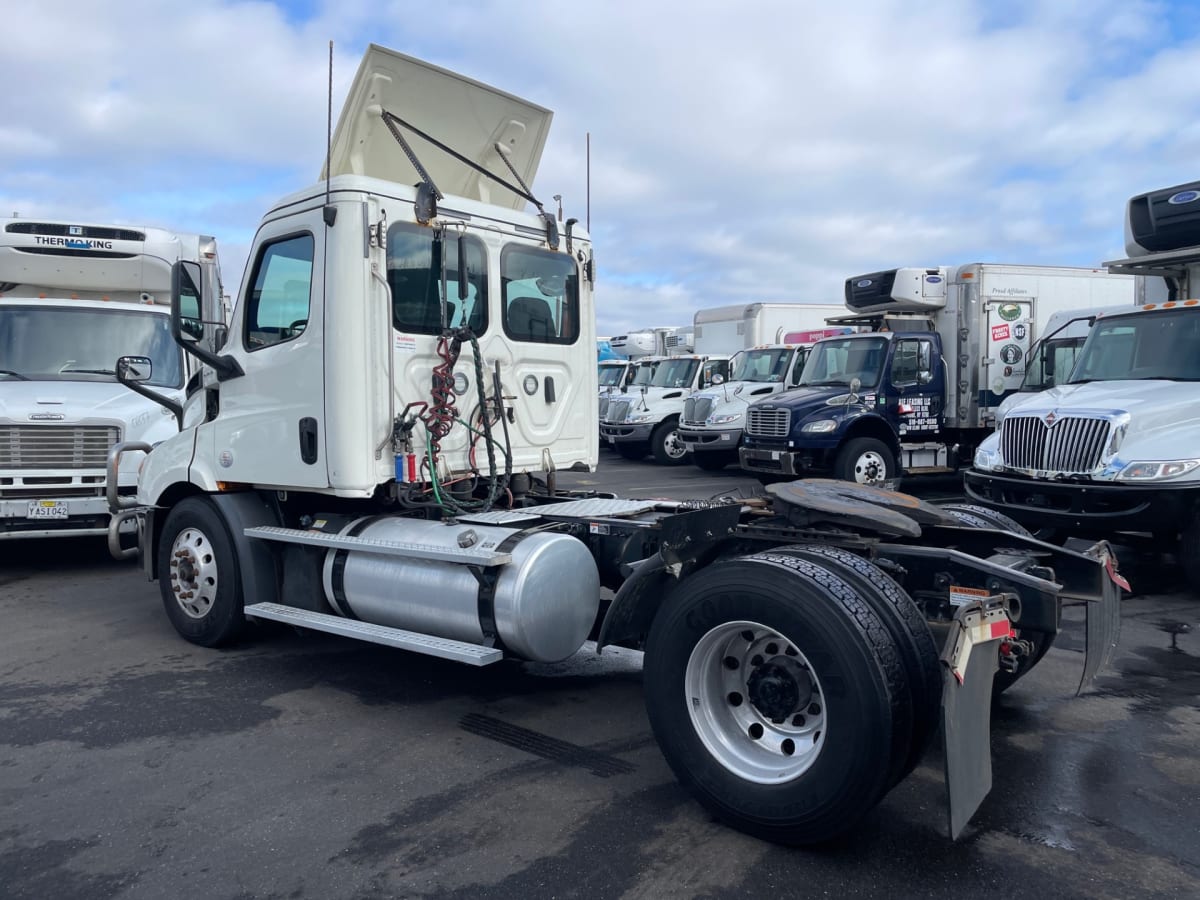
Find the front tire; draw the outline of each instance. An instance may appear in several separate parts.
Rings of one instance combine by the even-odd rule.
[[[671,417],[659,424],[652,433],[650,440],[651,452],[656,462],[661,465],[677,466],[687,462],[689,454],[689,450],[680,437],[677,417]]]
[[[168,618],[179,634],[190,642],[207,647],[214,647],[233,642],[244,625],[242,586],[236,553],[223,518],[212,504],[202,497],[189,497],[179,502],[170,512],[165,521],[158,548],[158,567],[160,591]]]
[[[866,485],[881,485],[898,477],[898,466],[894,456],[887,444],[875,438],[862,437],[849,440],[839,452],[836,459],[835,470],[839,479]]]
[[[886,793],[896,753],[907,755],[908,744],[895,738],[903,724],[893,716],[906,685],[895,642],[870,606],[843,580],[814,562],[782,554],[765,553],[713,564],[682,582],[656,617],[647,640],[644,667],[644,688],[649,718],[658,743],[678,779],[714,814],[740,830],[770,840],[794,845],[827,841],[851,829]]]
[[[1196,510],[1193,515],[1191,523],[1180,533],[1176,552],[1179,563],[1183,571],[1188,585],[1194,594],[1200,595],[1200,510]]]
[[[705,471],[720,471],[726,468],[730,463],[737,462],[737,455],[728,451],[715,451],[707,452],[693,451],[692,460],[695,465]]]

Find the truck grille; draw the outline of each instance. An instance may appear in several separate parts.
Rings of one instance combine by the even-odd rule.
[[[610,402],[609,398],[605,397],[600,397],[598,403],[598,413],[600,419],[604,419],[606,415]]]
[[[685,401],[682,417],[683,422],[694,424],[704,424],[711,411],[713,402],[711,398],[689,398]]]
[[[790,409],[756,409],[752,406],[748,409],[746,432],[752,436],[765,437],[787,437],[790,430]]]
[[[606,421],[613,423],[620,423],[626,421],[631,404],[630,400],[614,400],[609,403]]]
[[[0,426],[0,469],[18,470],[27,469],[104,469],[108,450],[120,440],[120,429],[114,426]]]
[[[1077,416],[1061,416],[1048,425],[1041,416],[1009,416],[1004,419],[1001,431],[1001,451],[1006,467],[1067,474],[1089,474],[1101,465],[1102,457],[1110,435],[1111,423],[1108,419]]]

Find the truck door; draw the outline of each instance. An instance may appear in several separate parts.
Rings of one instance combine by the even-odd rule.
[[[938,345],[932,337],[914,338],[899,338],[893,341],[892,354],[886,385],[886,405],[888,415],[902,442],[931,440],[942,430],[945,408],[945,376]]]
[[[221,415],[198,430],[198,441],[211,440],[211,453],[217,467],[212,476],[231,482],[299,487],[324,487],[329,484],[325,457],[322,324],[324,227],[319,208],[262,226],[228,339],[228,349],[234,350],[245,374],[220,384]]]

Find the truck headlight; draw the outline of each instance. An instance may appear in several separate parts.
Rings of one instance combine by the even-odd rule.
[[[973,461],[975,468],[986,471],[991,471],[998,468],[1002,465],[999,450],[982,446],[976,449]]]
[[[1186,474],[1200,467],[1200,459],[1186,459],[1182,460],[1158,461],[1137,461],[1127,464],[1116,476],[1117,480],[1136,481],[1151,481],[1171,479]]]
[[[653,420],[654,415],[646,412],[645,414],[631,415],[626,418],[626,423],[631,424],[641,424]]]
[[[800,430],[804,433],[830,433],[836,430],[838,424],[836,420],[828,419],[817,420],[804,424]]]
[[[742,413],[728,414],[709,416],[706,420],[706,424],[713,425],[719,425],[731,423],[737,421],[742,418]]]

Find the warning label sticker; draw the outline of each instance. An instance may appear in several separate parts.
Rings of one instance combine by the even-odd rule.
[[[1006,324],[991,326],[991,336],[993,342],[997,342],[1009,340],[1010,336],[1010,326]]]
[[[957,606],[962,606],[967,604],[985,599],[991,595],[987,590],[971,588],[959,586],[951,586],[949,589],[949,598],[952,605]]]

